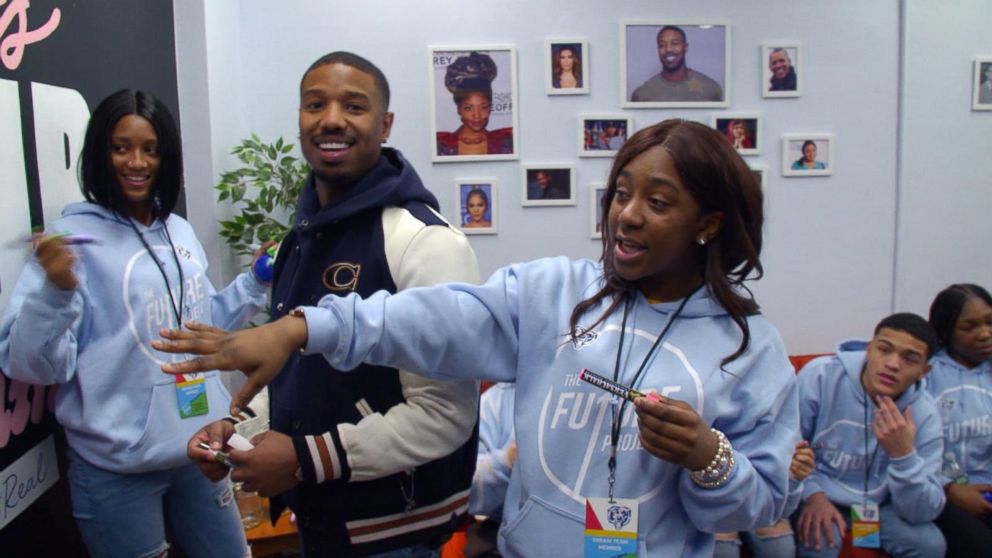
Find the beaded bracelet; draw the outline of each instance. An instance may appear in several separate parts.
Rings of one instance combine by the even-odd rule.
[[[696,484],[704,488],[717,488],[726,483],[735,465],[733,449],[729,441],[723,433],[718,430],[711,428],[712,432],[718,437],[718,448],[713,460],[705,467],[701,469],[690,471],[690,476]]]

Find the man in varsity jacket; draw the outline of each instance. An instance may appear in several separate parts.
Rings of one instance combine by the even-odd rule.
[[[263,434],[252,451],[232,455],[238,466],[231,478],[264,495],[279,494],[273,501],[273,518],[287,504],[295,512],[306,557],[362,555],[411,548],[411,557],[437,550],[465,514],[476,459],[478,392],[477,382],[437,382],[396,369],[364,365],[365,374],[337,374],[322,356],[295,354],[270,386],[271,432]],[[409,162],[396,150],[381,145],[388,138],[394,114],[388,112],[389,90],[385,76],[370,62],[349,52],[334,52],[315,61],[302,78],[299,117],[301,149],[312,170],[300,196],[293,229],[282,242],[275,262],[270,319],[278,320],[299,305],[315,305],[324,295],[343,296],[354,291],[364,298],[381,289],[391,291],[451,281],[478,282],[477,261],[465,236],[440,217],[437,200],[424,186]],[[209,455],[190,448],[190,456],[201,460]]]

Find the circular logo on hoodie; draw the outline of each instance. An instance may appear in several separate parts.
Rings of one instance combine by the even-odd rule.
[[[198,321],[210,323],[209,294],[202,266],[185,247],[176,244],[176,256],[183,267],[183,282],[181,290],[179,275],[171,247],[167,245],[152,245],[153,257],[143,247],[135,252],[126,264],[122,280],[122,298],[127,312],[129,329],[132,337],[146,357],[157,365],[188,359],[187,355],[177,355],[155,351],[150,345],[150,340],[159,338],[159,331],[164,328],[180,328],[176,320],[176,311],[180,309],[183,321]],[[166,280],[158,268],[161,264],[170,289],[166,290]]]
[[[537,420],[537,441],[540,466],[547,480],[575,502],[583,503],[585,496],[606,495],[609,458],[612,444],[611,430],[620,402],[601,389],[578,379],[579,369],[590,367],[593,372],[612,379],[619,332],[618,325],[608,325],[599,332],[597,347],[610,347],[604,352],[592,352],[586,344],[565,343],[559,346],[552,366],[557,370],[575,370],[574,374],[560,374],[546,387]],[[680,468],[662,461],[647,452],[641,445],[636,415],[633,404],[626,402],[617,438],[617,496],[645,501],[653,498],[679,474]],[[690,404],[701,415],[705,409],[701,377],[680,348],[663,341],[647,365],[636,388],[643,391],[654,391]],[[618,382],[628,386],[657,336],[657,332],[628,330],[624,343],[631,349],[624,351]]]

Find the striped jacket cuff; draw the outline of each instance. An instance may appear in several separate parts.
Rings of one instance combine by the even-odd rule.
[[[336,429],[332,431],[317,435],[309,435],[293,437],[293,441],[304,482],[315,483],[321,483],[329,480],[340,479],[348,480],[350,476],[350,468],[347,463],[347,458]]]

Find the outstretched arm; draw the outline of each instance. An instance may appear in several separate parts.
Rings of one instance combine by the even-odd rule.
[[[246,384],[231,400],[231,414],[237,414],[240,408],[248,405],[252,398],[277,375],[293,350],[299,349],[307,343],[307,321],[294,315],[288,315],[276,321],[259,327],[233,332],[229,332],[199,323],[186,323],[186,330],[164,329],[159,333],[164,339],[151,341],[153,348],[165,352],[201,355],[189,360],[163,364],[162,371],[172,374],[179,374],[213,370],[233,371],[240,370],[248,377]]]

